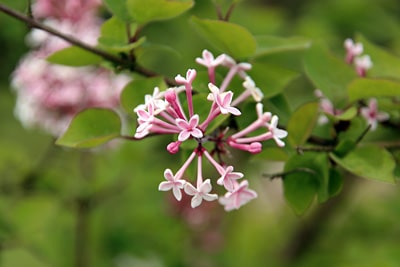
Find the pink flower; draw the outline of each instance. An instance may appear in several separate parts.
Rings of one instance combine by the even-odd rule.
[[[362,55],[364,56],[357,57],[354,59],[354,63],[356,70],[357,74],[361,77],[365,77],[366,75],[367,69],[368,71],[371,67],[372,69],[373,64],[369,55]]]
[[[180,84],[192,84],[195,78],[197,73],[195,69],[188,69],[187,73],[186,74],[186,78],[182,77],[181,75],[177,75],[175,78],[175,81]]]
[[[368,124],[371,125],[371,130],[375,130],[377,127],[378,122],[380,122],[388,119],[390,115],[384,112],[379,112],[378,107],[377,100],[373,97],[372,100],[371,98],[367,107],[362,107],[360,110],[361,115],[365,118]]]
[[[213,93],[210,93],[207,99],[216,103],[219,109],[222,114],[226,114],[230,113],[237,116],[242,114],[241,113],[237,108],[231,106],[231,105],[233,94],[231,91],[220,93],[219,88],[214,85],[215,84],[209,83],[208,86],[210,90]]]
[[[202,58],[196,58],[196,62],[208,68],[208,74],[210,82],[215,83],[215,69],[217,66],[222,64],[225,58],[225,54],[221,55],[214,59],[214,57],[212,53],[207,50],[203,50],[202,54]]]
[[[238,172],[233,172],[233,166],[228,166],[224,171],[224,172],[221,177],[217,180],[217,184],[222,185],[229,191],[233,191],[234,189],[234,182],[244,176],[242,173]]]
[[[181,178],[178,174],[174,176],[171,170],[167,168],[164,172],[164,176],[167,181],[161,182],[159,186],[159,190],[162,191],[168,191],[172,189],[174,195],[177,200],[179,201],[182,199],[182,195],[181,190],[184,186],[186,182],[185,181],[180,179]]]
[[[240,183],[241,184],[236,184],[235,188],[232,192],[228,192],[222,197],[219,200],[220,203],[225,206],[225,211],[230,211],[234,209],[238,209],[243,205],[247,203],[251,200],[257,197],[257,193],[254,191],[250,189],[248,189],[248,182],[249,181],[245,180]]]
[[[319,102],[319,108],[322,112],[333,116],[340,115],[343,111],[335,108],[330,100],[324,96],[322,92],[318,89],[317,88],[314,92],[315,95],[320,99]],[[325,114],[321,114],[318,119],[318,124],[323,125],[327,123],[328,121],[328,119],[326,115]]]
[[[272,133],[272,137],[275,141],[278,146],[281,147],[285,146],[285,144],[281,139],[286,137],[288,135],[287,131],[277,128],[278,122],[278,118],[275,114],[274,116],[272,116],[271,122],[268,127],[270,132]]]
[[[346,63],[350,64],[353,63],[354,58],[357,56],[361,55],[363,52],[363,47],[362,43],[354,43],[352,39],[349,38],[345,40],[344,45],[347,53],[346,56]]]
[[[167,108],[168,104],[165,100],[161,100],[165,93],[161,93],[158,87],[155,87],[152,95],[148,94],[145,95],[145,103],[143,104],[138,105],[134,110],[134,112],[136,112],[141,109],[143,110],[148,108],[149,105],[152,105],[154,109],[154,114],[158,114],[163,111]]]
[[[219,198],[217,194],[212,194],[208,193],[212,190],[210,179],[207,179],[196,188],[191,184],[190,183],[186,183],[184,187],[184,191],[189,195],[193,196],[191,203],[192,208],[194,208],[200,205],[201,204],[203,199],[207,201],[213,201]]]
[[[182,142],[186,140],[191,136],[195,138],[199,138],[203,137],[203,134],[201,130],[197,128],[199,121],[199,116],[196,114],[190,118],[189,122],[179,118],[176,119],[176,123],[177,125],[181,130],[180,134],[179,132],[178,140]]]
[[[207,50],[203,50],[202,54],[202,58],[196,58],[196,62],[208,68],[214,68],[223,63],[225,59],[225,55],[221,55],[216,58],[214,58],[213,54]]]

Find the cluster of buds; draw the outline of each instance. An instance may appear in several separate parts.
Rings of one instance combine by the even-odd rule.
[[[69,46],[67,42],[57,37],[38,29],[33,29],[28,35],[27,41],[32,50],[23,57],[12,76],[12,83],[17,95],[15,114],[25,127],[38,127],[55,136],[59,136],[65,131],[73,117],[79,112],[86,108],[95,107],[100,107],[118,109],[120,92],[130,79],[127,75],[116,75],[108,69],[96,67],[73,67],[51,64],[45,59],[53,53]],[[96,45],[100,32],[101,20],[96,14],[96,10],[102,3],[98,0],[37,0],[33,6],[33,15],[37,18],[43,18],[45,24],[53,27],[64,33],[75,37],[90,45]]]
[[[346,50],[346,55],[345,60],[347,64],[354,64],[355,69],[357,73],[360,77],[365,77],[367,70],[371,68],[373,64],[369,55],[361,55],[364,49],[362,43],[354,43],[353,39],[347,38],[344,43],[344,46]],[[365,119],[371,130],[375,130],[377,128],[378,122],[384,121],[389,118],[389,114],[382,112],[378,110],[378,104],[376,98],[370,98],[367,105],[360,107],[359,112],[361,116]],[[320,110],[325,114],[321,114],[318,121],[320,125],[327,123],[329,119],[324,115],[327,114],[334,116],[339,115],[344,111],[335,108],[333,104],[318,88],[315,92],[316,97],[318,97],[320,102]]]
[[[357,73],[360,77],[365,77],[366,75],[367,70],[369,70],[373,65],[373,64],[369,55],[362,55],[364,49],[362,43],[354,43],[353,39],[347,38],[344,43],[344,46],[346,50],[346,55],[345,60],[347,64],[354,64],[355,69]]]
[[[164,191],[172,190],[173,194],[179,202],[182,198],[182,191],[192,197],[191,203],[192,209],[198,206],[204,201],[213,201],[218,199],[227,211],[237,209],[244,204],[257,197],[256,192],[248,188],[249,184],[247,180],[238,181],[243,178],[244,174],[234,171],[234,167],[221,162],[221,153],[225,152],[225,146],[258,154],[262,149],[262,142],[272,138],[279,147],[286,145],[281,139],[287,137],[287,132],[278,128],[278,117],[268,112],[264,112],[262,102],[263,94],[246,72],[252,67],[249,63],[238,63],[225,53],[215,58],[209,51],[204,50],[201,58],[196,59],[197,63],[206,67],[208,71],[208,88],[210,92],[206,99],[211,102],[207,118],[202,118],[196,114],[193,103],[193,95],[195,91],[193,84],[197,74],[196,69],[189,69],[183,78],[180,74],[174,78],[178,86],[162,92],[156,87],[153,94],[145,96],[145,102],[134,109],[138,117],[138,126],[135,134],[135,138],[142,138],[150,134],[170,134],[177,135],[177,139],[167,146],[167,151],[172,154],[177,153],[182,143],[190,139],[196,141],[197,145],[180,169],[174,174],[171,169],[166,169],[163,174],[166,180],[160,183],[159,190]],[[206,134],[210,124],[220,116],[226,115],[237,116],[243,115],[237,106],[249,97],[253,97],[258,118],[242,130],[229,135],[229,128],[222,129],[218,136]],[[223,196],[213,193],[211,179],[203,179],[203,162],[204,158],[214,167],[219,176],[216,183],[224,188],[226,192]],[[227,89],[236,74],[242,79],[244,91],[235,99],[233,92]],[[197,158],[197,177],[195,183],[184,179],[184,174],[190,164]],[[216,70],[219,66],[229,68],[228,72],[219,86],[216,85]],[[214,142],[217,149],[209,152],[204,145],[208,142]],[[179,97],[181,93],[185,94],[187,109],[183,108]],[[265,129],[260,133],[251,135],[258,129]],[[216,153],[218,160],[214,159]]]

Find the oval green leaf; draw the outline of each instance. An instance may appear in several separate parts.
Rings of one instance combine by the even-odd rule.
[[[136,22],[142,25],[154,21],[165,20],[173,18],[183,13],[192,7],[195,2],[190,0],[188,1],[164,0],[127,0],[127,5],[129,14],[133,17]]]
[[[192,24],[202,37],[221,52],[226,53],[235,58],[245,58],[251,56],[255,53],[256,49],[256,43],[255,39],[249,31],[243,27],[239,25],[223,21],[217,20],[204,19],[200,19],[196,17],[192,17],[191,20]]]
[[[335,154],[331,152],[330,156],[336,163],[348,171],[354,174],[364,178],[381,181],[385,182],[394,183],[395,179],[394,174],[393,175],[396,164],[392,156],[388,151],[383,148],[377,146],[369,145],[368,146],[358,147],[350,152],[344,157],[342,158]]]
[[[73,119],[65,133],[61,137],[56,140],[56,144],[58,145],[77,148],[91,148],[105,143],[120,136],[121,126],[121,121],[119,115],[115,112],[113,110],[100,108],[90,108],[92,109],[87,109],[77,114]]]
[[[50,55],[47,59],[50,63],[63,65],[76,67],[83,66],[99,64],[103,61],[103,58],[76,46],[72,46],[58,51]]]
[[[308,167],[312,164],[313,158],[308,155],[303,155],[294,154],[286,163],[284,169],[285,172],[290,172],[283,177],[284,196],[290,207],[294,210],[297,215],[301,215],[309,208],[315,197],[318,191],[318,176],[317,172],[313,169]]]
[[[302,145],[306,142],[312,131],[317,121],[318,116],[319,104],[315,102],[311,102],[305,104],[301,106],[293,113],[288,122],[287,128],[288,134],[288,142],[294,147]]]
[[[365,99],[373,97],[396,97],[400,96],[400,83],[388,80],[362,78],[361,78],[355,80],[349,84],[347,89],[348,95],[350,101],[355,101],[361,99]]]
[[[293,37],[285,38],[273,36],[256,36],[255,39],[257,44],[257,48],[254,57],[259,57],[271,54],[292,51],[303,50],[308,49],[311,45],[311,40],[303,37]]]

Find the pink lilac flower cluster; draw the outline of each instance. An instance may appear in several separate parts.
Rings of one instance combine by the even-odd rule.
[[[124,86],[130,81],[127,75],[116,75],[107,69],[95,67],[73,67],[51,64],[45,59],[53,53],[69,46],[66,41],[40,30],[34,29],[27,35],[27,40],[32,49],[20,62],[12,76],[12,83],[17,95],[15,114],[25,127],[40,127],[55,136],[59,136],[65,131],[73,117],[80,111],[86,108],[93,107],[118,108],[119,104],[119,95]],[[101,1],[97,0],[37,0],[33,7],[34,16],[38,18],[45,18],[43,22],[64,33],[69,34],[91,45],[95,45],[99,36],[101,21],[95,12]]]
[[[182,191],[192,197],[191,203],[192,209],[198,206],[204,201],[213,201],[218,199],[227,211],[236,209],[257,197],[257,193],[249,188],[248,180],[239,181],[245,174],[234,171],[234,167],[218,161],[214,159],[214,155],[205,148],[204,144],[213,141],[220,151],[224,151],[224,146],[255,153],[261,152],[262,146],[261,142],[272,139],[281,147],[286,144],[280,139],[287,137],[287,131],[278,128],[278,117],[268,112],[264,112],[262,102],[263,94],[246,72],[252,66],[248,63],[238,63],[226,54],[214,58],[213,54],[204,49],[201,58],[196,59],[197,63],[206,67],[208,71],[208,88],[210,92],[207,98],[210,102],[210,109],[207,117],[201,118],[195,111],[192,98],[195,90],[192,86],[198,72],[194,69],[189,69],[185,77],[178,75],[174,78],[179,87],[170,88],[162,92],[156,87],[153,94],[145,96],[145,102],[134,109],[138,117],[138,126],[135,134],[135,138],[142,138],[150,134],[176,134],[178,139],[170,143],[167,147],[168,152],[173,154],[178,152],[182,143],[190,139],[197,141],[197,146],[179,170],[174,173],[171,169],[166,169],[164,173],[165,181],[160,183],[159,190],[164,191],[172,190],[173,194],[179,202],[182,198]],[[242,116],[242,112],[236,107],[250,96],[256,101],[256,111],[259,117],[244,129],[228,136],[228,129],[224,129],[218,137],[206,135],[209,124],[222,115]],[[226,192],[222,197],[212,192],[211,180],[203,178],[203,159],[207,160],[215,169],[219,176],[216,183],[224,188]],[[243,82],[244,91],[235,98],[233,92],[227,89],[236,74]],[[197,175],[195,184],[183,178],[185,171],[197,157]],[[224,67],[229,69],[220,86],[216,84],[216,67]],[[187,109],[184,109],[178,94],[185,94]],[[265,129],[260,133],[251,135],[257,129]]]
[[[361,77],[365,77],[367,70],[371,68],[373,65],[369,55],[360,56],[363,52],[363,43],[354,43],[353,39],[347,38],[344,43],[344,46],[346,50],[346,55],[345,59],[346,63],[350,64],[354,64],[357,74]],[[369,126],[370,124],[371,130],[375,130],[377,128],[378,122],[384,121],[389,118],[389,114],[379,111],[377,101],[375,98],[369,99],[367,106],[360,107],[359,112],[366,121]],[[321,91],[317,89],[315,92],[316,97],[318,97],[320,102],[320,109],[324,114],[321,114],[319,118],[318,123],[322,125],[328,122],[328,119],[325,114],[327,114],[334,116],[339,115],[344,112],[342,111],[344,110],[336,109],[331,101],[326,97],[325,97]]]

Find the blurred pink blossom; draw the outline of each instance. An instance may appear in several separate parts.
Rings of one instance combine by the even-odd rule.
[[[54,18],[59,20],[80,21],[86,16],[92,16],[96,12],[96,8],[101,5],[101,0],[36,0],[32,8],[35,17],[40,18]]]
[[[45,59],[50,55],[71,45],[65,41],[41,30],[34,29],[27,36],[28,45],[32,46],[32,51],[26,54],[22,59],[12,75],[12,83],[17,96],[15,113],[25,127],[39,127],[58,137],[65,130],[74,116],[82,110],[91,107],[118,108],[120,92],[130,79],[127,75],[115,75],[112,71],[95,66],[87,67],[73,67],[51,64]],[[41,17],[49,16],[53,18],[42,21],[46,24],[64,33],[73,36],[90,45],[95,45],[99,36],[100,20],[96,17],[94,10],[100,2],[96,0],[80,1],[75,0],[69,1],[52,1],[38,0],[33,8]],[[68,14],[76,17],[72,18]]]

